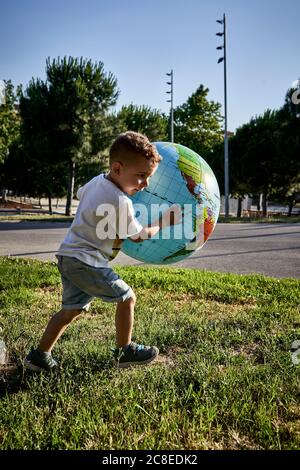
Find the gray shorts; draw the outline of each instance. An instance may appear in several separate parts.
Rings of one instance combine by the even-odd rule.
[[[132,289],[109,267],[101,267],[99,268],[90,266],[73,257],[61,256],[57,255],[58,263],[58,268],[61,274],[63,288],[62,301],[62,308],[66,310],[81,309],[88,310],[90,302],[96,297],[108,302],[120,302],[126,300],[134,295]]]

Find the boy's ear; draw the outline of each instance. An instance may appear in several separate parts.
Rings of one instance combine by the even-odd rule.
[[[112,163],[111,168],[114,174],[119,175],[120,175],[121,168],[123,167],[123,163],[119,161],[116,161]]]

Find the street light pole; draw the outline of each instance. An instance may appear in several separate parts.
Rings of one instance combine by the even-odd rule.
[[[171,69],[171,72],[166,74],[166,75],[170,77],[170,81],[169,82],[165,82],[171,87],[170,90],[165,93],[170,94],[171,94],[170,100],[168,100],[166,101],[171,103],[170,114],[170,139],[173,144],[174,140],[174,119],[173,100],[173,69]]]
[[[223,24],[223,33],[216,33],[217,36],[223,36],[223,45],[216,48],[224,50],[224,56],[219,59],[217,63],[224,62],[224,116],[225,120],[224,133],[224,175],[225,181],[224,179],[225,199],[225,216],[228,217],[229,215],[229,164],[228,143],[227,120],[227,81],[226,58],[226,18],[224,13],[223,16],[223,20],[217,20],[218,23]]]

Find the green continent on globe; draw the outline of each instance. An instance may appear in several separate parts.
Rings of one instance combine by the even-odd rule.
[[[189,150],[179,144],[176,145],[176,146],[179,157],[177,164],[180,170],[188,183],[188,188],[193,195],[196,196],[193,192],[193,190],[197,185],[201,183],[202,177],[202,171],[201,166],[199,161],[199,157],[196,153],[191,150]]]
[[[207,240],[213,229],[216,222],[215,213],[218,211],[214,207],[215,205],[210,195],[205,183],[205,174],[203,166],[204,162],[202,163],[199,155],[195,152],[177,143],[176,145],[179,157],[177,164],[186,182],[187,187],[190,192],[198,201],[201,204],[207,202],[216,210],[208,210],[205,208],[195,220],[195,225],[194,229],[196,234],[200,229],[201,223],[204,223],[204,242]],[[200,240],[197,247],[201,246]],[[192,240],[193,243],[196,240]]]

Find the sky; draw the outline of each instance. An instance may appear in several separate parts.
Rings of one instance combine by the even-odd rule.
[[[267,109],[278,109],[283,105],[286,92],[300,76],[299,52],[300,38],[299,18],[300,10],[300,0],[68,0],[0,0],[0,80],[11,80],[15,86],[22,83],[25,89],[32,77],[46,79],[45,66],[47,57],[54,58],[67,56],[82,57],[97,62],[103,62],[105,71],[113,73],[117,80],[120,93],[116,109],[128,104],[143,105],[168,113],[170,108],[166,73],[173,69],[174,75],[174,107],[182,105],[201,83],[209,89],[208,99],[222,104],[222,113],[224,113],[224,72],[223,63],[216,63],[223,52],[215,49],[224,41],[215,34],[224,28],[215,21],[226,16],[227,68],[227,112],[228,130],[233,131]]]

